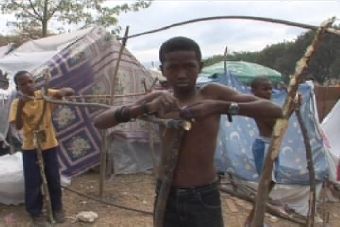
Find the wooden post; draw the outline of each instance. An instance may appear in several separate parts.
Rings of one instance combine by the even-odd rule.
[[[295,110],[295,111],[301,130],[306,150],[307,167],[309,171],[310,188],[309,199],[309,207],[307,217],[307,221],[306,226],[309,227],[313,227],[314,225],[315,214],[316,208],[316,194],[315,179],[315,175],[313,157],[309,138],[308,133],[302,118],[300,109],[299,108]]]
[[[53,213],[50,196],[47,179],[46,177],[45,170],[45,166],[42,153],[41,144],[41,136],[42,136],[39,132],[39,130],[35,130],[34,133],[34,139],[37,149],[36,147],[37,158],[41,176],[42,178],[42,189],[43,199],[45,202],[45,203],[47,210],[48,218],[53,225],[54,222]],[[46,104],[47,103],[43,104],[46,105]]]
[[[266,208],[268,211],[271,214],[284,219],[298,224],[305,225],[306,223],[305,217],[301,215],[297,215],[296,213],[292,214],[288,213],[289,212],[282,211],[282,209],[276,207],[267,202],[266,204]],[[249,202],[252,203],[253,203],[255,199],[253,196],[244,194],[239,192],[238,191],[238,190],[226,188],[228,187],[220,187],[220,191],[230,194],[230,195]]]
[[[163,150],[161,164],[159,167],[161,180],[161,183],[157,199],[155,204],[154,217],[154,227],[164,227],[164,216],[167,203],[168,197],[172,183],[174,171],[177,164],[178,156],[184,132],[184,129],[180,128],[178,129],[172,129],[167,131],[168,135],[164,135],[171,139],[169,144],[162,144]]]
[[[51,223],[54,224],[55,222],[54,220],[52,207],[48,185],[48,183],[45,172],[45,166],[42,153],[42,149],[41,145],[46,136],[45,133],[45,129],[42,129],[42,123],[46,112],[47,104],[46,100],[43,100],[43,104],[42,111],[41,115],[33,132],[33,137],[34,143],[36,146],[37,158],[41,176],[42,180],[42,191],[43,199],[47,208],[48,217]],[[42,71],[42,74],[45,81],[45,83],[41,90],[43,97],[47,95],[49,82],[52,77],[49,69],[47,68]]]
[[[292,77],[288,89],[288,95],[285,101],[283,108],[283,117],[277,120],[274,127],[272,137],[272,141],[268,150],[264,165],[264,170],[261,176],[258,188],[255,205],[255,213],[254,218],[251,223],[251,227],[262,227],[264,222],[265,207],[268,197],[269,184],[271,180],[272,173],[273,167],[273,162],[277,159],[283,138],[288,126],[289,117],[290,111],[293,107],[293,101],[296,95],[299,83],[303,79],[303,74],[308,67],[308,65],[313,55],[315,54],[316,50],[321,42],[322,35],[325,33],[326,28],[330,26],[334,22],[335,18],[333,18],[322,23],[322,24],[317,31],[311,45],[309,45],[303,57],[297,62],[294,75]]]
[[[101,138],[102,139],[101,146],[100,165],[100,169],[99,188],[99,195],[102,199],[103,195],[104,189],[104,184],[106,173],[106,161],[108,148],[107,145],[107,131],[105,130],[100,130]]]
[[[102,147],[100,161],[100,169],[99,190],[99,194],[102,198],[103,194],[103,191],[106,173],[107,161],[107,157],[108,149],[110,149],[111,143],[109,139],[110,133],[109,135],[108,130],[106,130],[106,131],[102,133],[102,143],[105,143]],[[122,44],[119,51],[117,60],[113,75],[111,79],[110,93],[111,97],[110,101],[110,105],[112,105],[114,100],[114,92],[115,80],[117,77],[120,63],[123,51],[124,51],[127,39],[128,38],[124,38],[123,40],[122,38]],[[126,28],[124,37],[128,36],[129,27],[127,26]],[[111,160],[112,162],[115,160]]]

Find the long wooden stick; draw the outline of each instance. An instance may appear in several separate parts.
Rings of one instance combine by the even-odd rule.
[[[170,133],[174,134],[171,135],[172,139],[170,144],[163,144],[164,148],[163,147],[162,162],[159,168],[161,168],[161,183],[156,202],[155,206],[154,221],[154,227],[164,227],[164,219],[167,202],[172,182],[174,171],[177,164],[178,156],[184,132],[184,129],[173,129]]]
[[[102,198],[104,187],[105,177],[107,173],[107,157],[108,151],[111,146],[111,137],[109,137],[109,133],[106,129],[102,134],[102,141],[106,140],[103,144],[101,152],[100,161],[100,168],[99,189],[99,194]],[[122,43],[120,47],[116,64],[113,75],[111,79],[110,90],[111,99],[110,100],[110,105],[112,105],[114,101],[114,94],[115,82],[118,74],[121,58],[126,44],[127,38],[126,38],[122,40]],[[124,37],[127,37],[129,28],[128,25],[126,28]],[[110,159],[110,165],[113,165],[114,161]],[[112,169],[114,169],[114,166],[112,166]]]
[[[47,208],[48,217],[51,223],[54,224],[54,220],[52,207],[49,188],[48,187],[48,183],[45,172],[45,165],[42,153],[43,151],[41,144],[43,143],[43,136],[47,136],[45,135],[40,134],[46,131],[43,130],[45,129],[41,129],[41,125],[43,121],[47,106],[47,102],[43,99],[43,104],[42,111],[41,115],[33,132],[33,136],[34,142],[36,146],[36,150],[38,163],[42,180],[42,190],[43,198],[45,202],[45,205]],[[44,77],[45,81],[44,87],[42,89],[42,93],[43,95],[47,94],[48,90],[48,85],[51,78],[51,74],[48,68],[42,72]]]
[[[296,223],[303,225],[307,224],[306,223],[306,218],[303,217],[305,216],[299,215],[286,213],[281,211],[274,206],[267,202],[265,205],[269,213],[276,216],[290,221]],[[232,190],[228,188],[224,187],[220,187],[220,191],[224,192],[243,200],[253,203],[255,199],[252,197],[248,195],[242,194],[244,193],[237,192],[237,190]]]
[[[41,135],[40,135],[38,130],[35,130],[34,134],[35,142],[37,147],[36,150],[38,163],[42,180],[42,192],[45,203],[47,210],[48,217],[50,221],[53,225],[54,222],[53,213],[51,202],[50,194],[48,186],[48,183],[45,172],[45,166],[42,153],[41,143]]]
[[[311,147],[309,138],[307,130],[302,118],[300,109],[299,108],[295,110],[295,111],[301,130],[306,150],[307,167],[309,171],[310,188],[309,199],[309,207],[307,215],[307,221],[306,226],[309,227],[313,227],[314,225],[315,214],[316,208],[316,195],[315,176],[314,165]]]
[[[333,18],[323,23],[317,31],[313,40],[311,44],[307,49],[303,57],[297,62],[294,75],[292,77],[288,89],[288,95],[285,101],[283,108],[283,117],[277,120],[274,127],[272,137],[272,141],[268,150],[268,153],[265,161],[264,170],[261,176],[258,188],[255,206],[255,213],[254,218],[251,223],[251,227],[262,227],[264,221],[265,205],[268,198],[269,182],[270,184],[273,167],[273,162],[277,159],[284,135],[288,127],[288,123],[290,115],[290,111],[293,107],[293,101],[296,95],[299,83],[303,79],[303,74],[308,67],[308,65],[313,55],[315,54],[316,50],[320,44],[322,36],[325,32],[326,27],[328,27],[334,22],[335,18]]]
[[[306,24],[295,22],[285,20],[269,18],[262,17],[246,16],[240,16],[234,15],[236,16],[225,16],[207,17],[194,19],[176,23],[159,28],[144,32],[135,34],[128,36],[128,38],[133,38],[148,34],[150,34],[176,27],[192,23],[202,22],[203,21],[232,19],[253,20],[261,21],[265,22],[281,24],[289,26],[298,27],[306,29],[316,30],[320,27],[317,26]],[[326,32],[334,34],[340,36],[340,31],[339,29],[331,28],[325,28]],[[118,37],[118,40],[123,38],[125,37],[122,38]]]

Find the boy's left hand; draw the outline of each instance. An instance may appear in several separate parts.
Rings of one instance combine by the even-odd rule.
[[[181,118],[188,120],[194,121],[196,119],[202,118],[214,113],[216,104],[216,101],[212,100],[203,100],[198,102],[181,108],[181,109],[179,113]]]

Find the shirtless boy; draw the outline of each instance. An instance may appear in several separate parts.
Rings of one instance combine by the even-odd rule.
[[[134,104],[118,107],[114,107],[98,115],[94,120],[95,126],[102,129],[112,127],[122,122],[147,114],[153,114],[157,116],[187,119],[193,122],[191,130],[186,132],[179,151],[179,157],[175,171],[165,214],[164,226],[169,227],[177,226],[194,227],[223,227],[223,222],[220,197],[216,180],[216,171],[214,165],[214,155],[221,114],[240,115],[261,119],[263,118],[274,119],[282,116],[281,108],[267,100],[258,98],[254,96],[241,94],[226,86],[219,84],[209,84],[200,88],[196,88],[196,80],[202,67],[200,46],[194,41],[184,37],[175,37],[163,43],[159,49],[160,69],[174,92],[156,92],[148,94]]]

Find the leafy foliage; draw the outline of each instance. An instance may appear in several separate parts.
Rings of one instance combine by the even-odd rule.
[[[113,6],[107,6],[106,1],[104,0],[46,0],[0,0],[2,12],[8,14],[13,13],[17,20],[10,23],[19,28],[20,31],[27,33],[40,31],[42,37],[48,36],[48,24],[51,19],[68,24],[73,24],[83,26],[90,24],[96,24],[108,27],[112,27],[117,24],[117,17],[121,12],[136,11],[150,6],[152,1],[153,0],[138,0],[132,3]],[[62,30],[62,27],[58,28]]]

